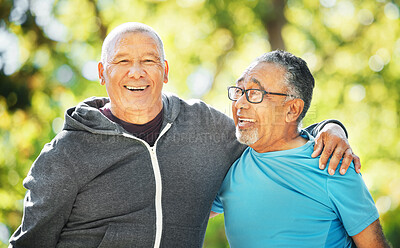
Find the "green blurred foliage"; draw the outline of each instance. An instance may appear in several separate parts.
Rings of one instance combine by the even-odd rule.
[[[97,81],[96,62],[100,59],[101,43],[107,33],[114,27],[126,21],[136,21],[145,23],[156,29],[164,40],[166,53],[170,68],[170,81],[164,88],[185,98],[200,98],[230,115],[230,104],[226,98],[226,86],[231,85],[252,60],[259,55],[272,49],[283,48],[306,60],[317,81],[312,105],[304,122],[305,125],[328,118],[337,118],[345,124],[350,134],[349,139],[354,151],[361,157],[363,176],[374,198],[380,213],[385,234],[394,247],[400,247],[400,131],[399,126],[400,106],[400,27],[398,3],[387,0],[290,0],[286,1],[274,0],[178,0],[174,1],[90,0],[0,0],[0,224],[0,247],[6,247],[7,239],[20,223],[22,214],[22,205],[25,192],[22,182],[30,167],[45,143],[50,141],[62,127],[64,110],[91,96],[106,96],[105,90]],[[223,216],[218,216],[210,221],[206,236],[205,247],[228,247],[224,234]]]

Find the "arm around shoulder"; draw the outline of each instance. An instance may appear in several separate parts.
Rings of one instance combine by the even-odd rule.
[[[325,128],[326,125],[331,124],[329,125],[333,124],[336,125],[341,128],[346,138],[349,136],[345,127],[340,121],[333,119],[328,119],[321,122],[313,124],[305,128],[305,130],[309,132],[312,136],[317,137],[321,131]]]
[[[352,160],[355,166],[355,170],[359,173],[361,167],[360,160],[358,156],[354,154],[348,142],[347,137],[347,132],[343,124],[336,120],[326,120],[320,123],[312,125],[305,129],[315,137],[316,137],[315,142],[314,151],[311,157],[316,157],[321,154],[319,161],[319,168],[324,170],[330,157],[329,167],[328,171],[331,175],[335,174],[336,169],[342,159],[340,170],[340,174],[344,175],[351,164]]]

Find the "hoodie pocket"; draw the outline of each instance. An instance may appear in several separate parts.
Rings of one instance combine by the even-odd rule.
[[[104,236],[98,248],[120,248],[141,247],[145,248],[152,247],[154,242],[154,236],[155,232],[154,228],[148,226],[131,224],[119,224],[111,223],[108,227]]]

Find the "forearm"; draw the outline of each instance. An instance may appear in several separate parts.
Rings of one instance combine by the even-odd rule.
[[[313,124],[305,128],[304,129],[312,135],[312,136],[317,137],[319,133],[323,132],[327,127],[332,126],[336,126],[342,130],[344,134],[344,137],[348,138],[348,134],[347,131],[345,127],[340,121],[332,119],[328,119],[321,122]]]
[[[358,248],[390,248],[390,246],[384,236],[381,225],[380,224],[379,219],[378,219],[358,234],[353,236],[352,237],[355,243]]]
[[[78,191],[78,187],[72,173],[66,165],[53,160],[50,156],[46,156],[40,155],[33,165],[30,172],[24,182],[24,187],[28,190],[24,202],[24,213],[21,225],[12,236],[10,239],[10,247],[55,247],[58,241],[59,236],[70,215]],[[67,161],[59,156],[55,156],[61,161]]]
[[[15,232],[10,239],[10,247],[55,247],[58,241],[59,236],[66,221],[68,214],[70,211],[69,207],[63,201],[53,200],[48,201],[42,198],[40,199],[36,196],[32,197],[29,191],[25,199],[24,208],[24,214],[21,225]]]

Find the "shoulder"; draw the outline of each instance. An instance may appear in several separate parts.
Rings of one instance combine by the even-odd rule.
[[[210,105],[199,99],[193,99],[185,100],[173,94],[169,93],[164,93],[164,102],[167,106],[167,111],[171,113],[170,115],[173,117],[175,113],[179,112],[176,117],[182,118],[203,124],[210,123],[217,125],[228,125],[233,126],[233,120],[226,114],[218,110]]]
[[[350,197],[353,199],[357,199],[366,193],[368,193],[368,189],[362,177],[362,175],[357,173],[354,168],[354,164],[352,163],[346,173],[347,174],[341,175],[338,168],[333,176],[327,174],[327,187],[328,193],[331,197],[335,197],[344,196]],[[340,163],[337,167],[340,168]]]
[[[70,170],[69,174],[73,173],[74,170],[86,160],[85,157],[91,154],[84,154],[89,150],[94,149],[92,145],[96,145],[96,141],[102,141],[100,136],[86,131],[78,130],[63,130],[57,134],[49,143],[45,144],[39,155],[35,161],[32,167],[45,168],[53,170],[58,170],[64,173]]]
[[[208,115],[210,115],[214,117],[222,118],[226,119],[230,119],[226,114],[218,110],[212,106],[199,99],[191,99],[187,100],[182,100],[182,104],[184,107],[186,109],[190,111],[197,111],[201,114]]]
[[[229,117],[220,111],[216,109],[210,105],[199,99],[191,99],[185,100],[172,93],[167,92],[163,92],[163,99],[166,104],[169,110],[173,106],[177,104],[179,104],[181,108],[181,110],[194,111],[199,111],[202,113],[207,113],[214,112],[218,115],[221,115],[229,118]]]
[[[28,174],[24,181],[24,186],[27,188],[32,187],[28,185],[36,184],[43,185],[51,184],[51,187],[56,187],[58,186],[63,187],[65,181],[71,184],[71,186],[75,184],[75,174],[71,165],[71,164],[79,162],[76,158],[73,163],[71,160],[71,156],[69,156],[69,151],[68,146],[65,145],[65,137],[68,136],[66,131],[62,131],[49,143],[45,144],[41,152],[32,165]]]
[[[252,166],[251,166],[254,162],[254,160],[251,154],[252,151],[255,151],[250,147],[245,146],[242,148],[244,148],[243,152],[240,155],[232,164],[225,178],[225,179],[230,180],[226,178],[228,178],[239,173],[243,173],[245,171],[243,170],[241,168],[242,166],[246,166],[246,172],[248,172],[251,170]]]
[[[79,131],[69,131],[63,130],[54,137],[49,143],[45,144],[42,150],[39,155],[35,161],[33,166],[48,167],[52,167],[52,170],[57,169],[65,168],[67,163],[70,159],[69,153],[71,147],[75,147],[78,145],[79,141],[78,135],[75,134]]]

